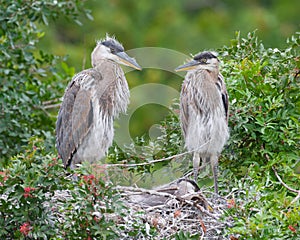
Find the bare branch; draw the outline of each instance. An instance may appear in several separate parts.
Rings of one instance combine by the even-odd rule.
[[[297,195],[291,202],[291,204],[293,204],[297,201],[299,200],[300,196],[300,190],[297,190],[290,187],[285,183],[282,180],[274,166],[272,166],[273,172],[274,170],[275,175],[281,184],[290,191],[293,192],[297,193]]]
[[[61,102],[62,99],[60,98],[55,98],[57,99],[46,100],[48,101],[43,101],[42,104],[44,106],[59,102]]]
[[[61,105],[61,103],[58,103],[56,104],[44,105],[43,108],[46,109],[59,108]]]
[[[143,166],[150,165],[155,163],[160,162],[171,160],[175,158],[183,156],[187,154],[191,153],[191,150],[190,152],[186,152],[175,155],[165,158],[153,160],[148,162],[132,164],[107,164],[104,166],[109,167],[132,167]]]
[[[161,196],[166,197],[175,198],[175,196],[166,192],[164,192],[153,190],[146,189],[134,187],[127,187],[121,186],[117,186],[116,189],[118,190],[130,192],[134,192],[145,193],[147,194]]]
[[[291,204],[293,204],[299,200],[300,196],[300,191],[298,191],[298,193],[296,197],[291,201]]]
[[[299,201],[300,195],[300,190],[298,190],[294,189],[289,186],[282,180],[277,171],[275,167],[273,165],[272,168],[274,172],[275,175],[280,183],[287,189],[292,192],[298,193],[297,194],[297,195],[291,202],[291,204],[295,203],[298,199]],[[270,162],[270,156],[269,158],[268,154],[265,154],[265,156],[268,162],[269,160]],[[264,146],[262,146],[262,149],[264,149]]]
[[[285,183],[283,182],[277,171],[273,165],[272,168],[277,178],[282,185],[290,191],[294,192],[299,194],[300,192],[300,190],[297,190],[290,187]]]
[[[197,148],[196,150],[190,151],[188,151],[175,155],[165,158],[157,159],[150,161],[142,163],[130,164],[107,164],[104,166],[109,167],[131,167],[144,166],[154,164],[154,163],[166,161],[183,156],[187,154],[194,153],[192,152],[197,151]],[[209,141],[199,147],[199,149],[203,147],[205,145],[209,143]]]

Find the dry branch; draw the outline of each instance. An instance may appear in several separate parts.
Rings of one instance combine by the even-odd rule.
[[[149,165],[160,162],[167,161],[192,153],[197,150],[197,149],[192,151],[188,151],[175,155],[173,155],[169,157],[158,159],[157,159],[150,161],[142,163],[130,164],[121,163],[119,164],[105,164],[106,167],[131,167],[144,166]],[[199,149],[206,145],[209,142],[207,142],[205,143],[199,147]],[[125,159],[124,161],[126,161]]]
[[[297,195],[291,202],[291,204],[293,204],[297,201],[299,200],[300,196],[300,190],[298,190],[294,189],[289,186],[284,182],[283,181],[279,175],[275,167],[273,165],[272,168],[274,172],[275,175],[281,184],[290,191],[293,192],[297,193]]]

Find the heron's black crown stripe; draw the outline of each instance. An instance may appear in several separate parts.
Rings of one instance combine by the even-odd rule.
[[[101,44],[115,51],[116,52],[124,52],[124,49],[122,45],[116,41],[112,40],[114,39],[111,39],[101,42]]]
[[[204,58],[207,59],[217,58],[218,57],[213,54],[214,53],[208,52],[202,52],[194,56],[194,60],[199,60]]]

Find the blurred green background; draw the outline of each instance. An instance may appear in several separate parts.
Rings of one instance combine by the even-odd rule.
[[[285,46],[285,40],[299,29],[299,18],[300,0],[247,0],[243,1],[225,0],[184,0],[175,1],[171,0],[153,1],[142,0],[138,1],[130,0],[87,0],[84,5],[91,10],[90,18],[80,17],[81,25],[67,20],[62,16],[55,22],[44,28],[46,34],[38,46],[47,51],[61,56],[68,55],[67,63],[75,68],[75,72],[91,67],[90,60],[90,54],[97,40],[104,37],[106,33],[113,34],[124,46],[126,50],[145,47],[156,47],[172,49],[187,55],[204,50],[216,50],[224,45],[230,45],[230,39],[234,38],[235,31],[240,31],[242,36],[257,28],[257,34],[266,47],[280,48]],[[126,75],[130,88],[147,83],[161,83],[172,87],[179,91],[183,78],[171,72],[155,69],[147,68],[140,72],[131,72]],[[136,111],[130,122],[130,130],[132,137],[144,135],[152,125],[160,121],[167,113],[167,108],[153,104],[143,106]],[[147,58],[146,54],[143,58]]]

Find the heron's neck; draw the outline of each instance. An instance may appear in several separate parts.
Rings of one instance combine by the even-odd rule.
[[[100,58],[92,60],[92,64],[93,68],[95,68],[102,65],[102,64],[107,63],[113,63],[115,62],[109,59],[103,58]]]
[[[208,65],[199,65],[199,69],[198,67],[199,70],[203,69],[201,70],[206,70],[212,72],[218,72],[219,70],[219,66],[216,64],[210,64]]]
[[[198,72],[198,71],[202,72],[200,71],[206,71],[213,75],[214,78],[218,76],[219,72],[219,68],[218,65],[200,65],[202,66],[195,70]]]

